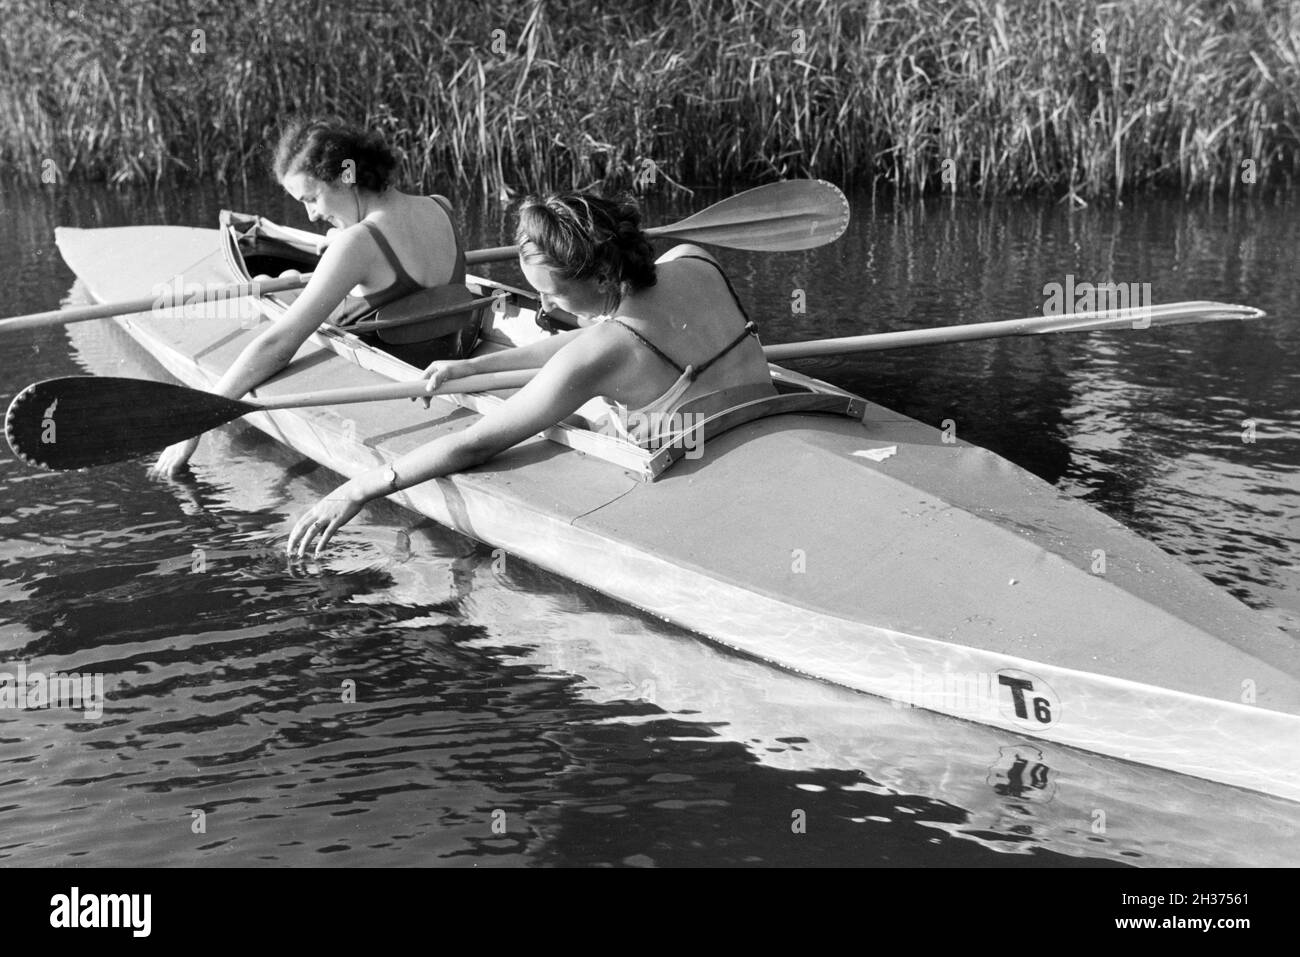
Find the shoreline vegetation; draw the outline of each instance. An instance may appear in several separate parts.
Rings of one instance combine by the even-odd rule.
[[[656,0],[630,5],[569,0],[485,0],[473,3],[360,0],[257,0],[235,7],[217,0],[8,0],[0,43],[0,176],[17,182],[104,181],[120,185],[205,180],[244,182],[267,175],[270,147],[287,115],[330,113],[382,131],[404,155],[400,179],[425,186],[477,189],[502,198],[526,189],[604,186],[648,193],[700,186],[733,188],[784,178],[818,176],[848,187],[916,195],[987,196],[1044,192],[1081,201],[1150,189],[1236,194],[1290,189],[1300,173],[1300,5],[1283,0],[1136,0],[1119,4],[1082,0]]]

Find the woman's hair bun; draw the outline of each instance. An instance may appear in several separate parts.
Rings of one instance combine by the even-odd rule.
[[[621,296],[655,284],[654,250],[640,226],[640,212],[635,202],[626,197],[614,199],[574,192],[525,197],[519,208],[516,241],[526,262],[540,264],[558,270],[565,278],[581,280],[593,278],[617,284]]]
[[[619,241],[623,243],[634,242],[644,235],[639,224],[639,212],[635,217],[623,218],[618,221],[616,235]]]

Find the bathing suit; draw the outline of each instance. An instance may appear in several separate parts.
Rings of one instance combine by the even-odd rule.
[[[368,231],[396,276],[394,282],[384,289],[363,297],[348,297],[346,311],[337,324],[347,326],[372,313],[379,308],[427,287],[413,278],[404,268],[388,240],[376,224],[363,219],[360,224]],[[453,285],[463,285],[466,271],[465,254],[449,203],[440,197],[430,197],[445,211],[451,223],[456,250],[456,257],[452,275],[446,284]]]
[[[449,203],[441,197],[433,196],[433,200],[446,213],[451,224],[456,253],[451,276],[446,284],[437,283],[427,287],[416,280],[405,270],[390,243],[376,224],[365,220],[361,222],[395,273],[395,281],[384,289],[363,297],[349,297],[345,300],[342,316],[336,323],[346,328],[362,320],[385,317],[380,309],[412,296],[412,303],[421,298],[415,295],[430,290],[451,289],[457,287],[467,298],[471,295],[465,287],[466,271],[465,252]],[[441,334],[433,338],[421,337],[422,324],[402,326],[398,329],[354,330],[361,340],[421,369],[436,359],[466,358],[478,342],[483,313],[482,306],[459,314],[459,328],[446,332],[449,316],[435,321]],[[414,306],[408,303],[407,308],[425,308],[428,304],[422,299]]]
[[[683,367],[633,328],[615,318],[607,317],[600,321],[611,322],[627,330],[656,355],[680,373],[678,379],[658,398],[637,409],[630,410],[622,404],[607,398],[600,400],[607,406],[609,423],[619,437],[637,444],[645,444],[659,433],[680,428],[681,423],[673,423],[673,415],[683,395],[700,375],[751,335],[757,336],[757,326],[748,316],[729,280],[718,264],[702,256],[684,255],[679,259],[698,259],[709,263],[719,270],[735,303],[746,321],[744,329],[738,336],[711,358],[699,365]]]

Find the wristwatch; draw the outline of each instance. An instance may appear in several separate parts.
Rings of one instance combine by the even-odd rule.
[[[388,490],[386,494],[393,494],[399,490],[398,480],[398,476],[393,464],[389,463],[383,468],[383,473],[388,483]]]

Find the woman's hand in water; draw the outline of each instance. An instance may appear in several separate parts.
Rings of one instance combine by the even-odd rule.
[[[305,513],[296,523],[290,534],[287,545],[288,555],[292,558],[304,558],[315,540],[314,556],[319,557],[339,528],[357,515],[368,500],[359,492],[356,482],[350,481],[340,486]]]
[[[175,475],[185,468],[190,458],[196,450],[200,441],[198,436],[167,447],[161,454],[150,470],[150,475],[154,477],[170,477]]]

